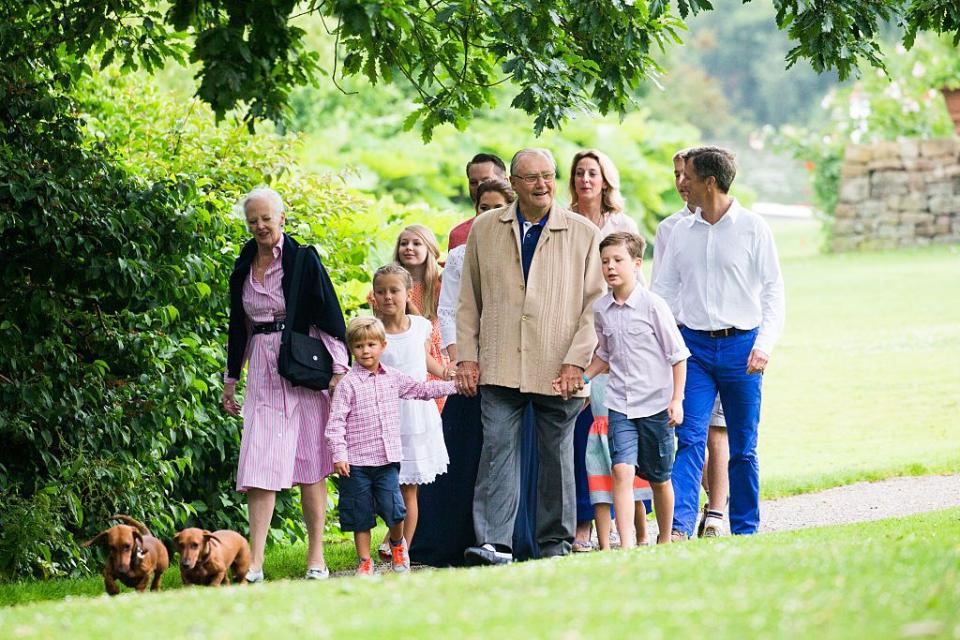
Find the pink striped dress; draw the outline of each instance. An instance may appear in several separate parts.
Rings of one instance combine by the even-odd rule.
[[[281,332],[250,335],[246,349],[247,379],[243,408],[244,426],[238,465],[236,489],[244,493],[249,487],[276,491],[289,488],[296,484],[312,484],[332,474],[333,464],[324,433],[329,414],[330,397],[327,391],[320,392],[301,387],[294,387],[276,372]],[[282,239],[273,249],[276,258],[265,274],[263,284],[254,279],[252,267],[244,284],[242,300],[248,323],[272,322],[285,316],[285,301],[281,282],[283,271],[281,261]],[[348,369],[347,349],[343,342],[312,326],[309,334],[322,340],[333,358],[335,373],[345,373]]]

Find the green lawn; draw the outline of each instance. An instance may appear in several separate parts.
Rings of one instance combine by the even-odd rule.
[[[893,475],[960,470],[960,248],[954,246],[865,254],[824,255],[818,252],[819,236],[815,222],[786,220],[774,224],[780,249],[787,291],[787,328],[771,359],[764,387],[764,408],[760,440],[760,461],[765,496],[795,493]]]
[[[377,637],[602,638],[741,638],[745,637],[836,638],[958,637],[960,625],[960,508],[906,519],[743,538],[732,538],[526,563],[507,568],[433,571],[369,580],[342,577],[323,584],[285,580],[242,588],[176,590],[156,595],[86,598],[0,609],[0,635],[7,637],[175,638],[294,637],[367,638]]]

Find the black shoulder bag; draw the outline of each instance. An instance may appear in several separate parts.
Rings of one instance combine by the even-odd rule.
[[[293,275],[290,298],[286,303],[286,317],[282,334],[278,362],[278,373],[294,386],[302,386],[316,390],[326,390],[333,375],[333,360],[322,341],[307,334],[294,331],[293,326],[296,320],[303,277],[304,265],[308,252],[313,252],[316,256],[316,250],[311,246],[298,248]]]

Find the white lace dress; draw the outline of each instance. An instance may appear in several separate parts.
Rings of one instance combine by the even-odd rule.
[[[436,476],[446,472],[449,460],[443,436],[441,417],[436,403],[431,401],[401,399],[400,404],[400,428],[403,458],[400,471],[400,484],[427,484],[433,482]],[[387,334],[387,347],[381,360],[385,365],[399,370],[418,381],[426,381],[427,375],[425,344],[431,337],[433,323],[419,316],[407,315],[411,325],[407,331],[397,334]]]

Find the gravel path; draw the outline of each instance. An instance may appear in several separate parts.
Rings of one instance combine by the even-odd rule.
[[[862,522],[909,515],[960,506],[960,474],[907,477],[901,477],[875,482],[862,482],[817,492],[761,502],[761,533]],[[648,520],[652,540],[656,534],[656,524],[652,518]]]
[[[939,510],[960,506],[960,474],[940,476],[901,477],[876,482],[863,482],[818,492],[763,502],[761,508],[761,532],[777,531],[869,521]]]

